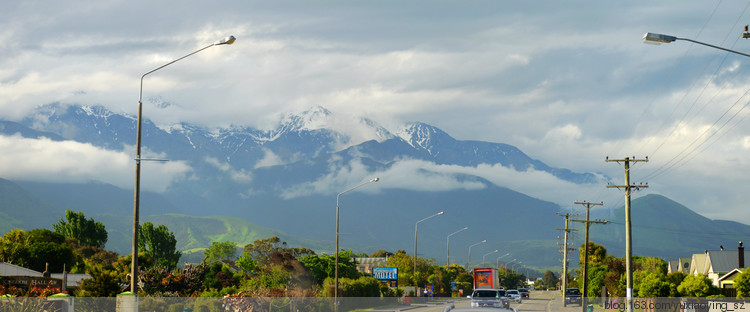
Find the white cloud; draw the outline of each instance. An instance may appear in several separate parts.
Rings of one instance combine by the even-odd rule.
[[[255,164],[254,169],[262,168],[265,167],[269,167],[283,164],[283,160],[277,155],[273,153],[270,149],[263,149],[264,153],[264,157]]]
[[[46,138],[36,139],[25,138],[15,135],[13,136],[0,136],[0,148],[4,151],[0,156],[0,177],[12,180],[22,180],[52,182],[60,183],[73,182],[81,183],[96,181],[112,184],[124,189],[132,189],[134,181],[134,161],[132,156],[125,153],[105,150],[87,144],[70,141],[53,141]],[[162,192],[174,181],[183,178],[191,169],[181,162],[154,163],[145,161],[142,165],[141,174],[141,186],[143,190]]]
[[[207,157],[204,159],[206,163],[210,164],[225,173],[229,175],[230,179],[236,182],[241,183],[248,183],[252,182],[252,172],[247,171],[244,169],[237,170],[231,167],[228,163],[219,161],[218,159],[211,157]]]

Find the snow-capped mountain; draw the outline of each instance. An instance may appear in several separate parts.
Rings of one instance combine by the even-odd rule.
[[[142,148],[148,153],[180,163],[190,169],[185,177],[171,181],[161,194],[168,203],[144,210],[156,213],[174,212],[193,215],[226,215],[246,218],[250,221],[294,234],[317,239],[326,239],[331,220],[329,216],[331,200],[339,192],[375,174],[382,174],[391,180],[380,183],[377,193],[368,195],[358,192],[346,196],[347,200],[365,196],[372,199],[358,206],[359,213],[343,214],[341,218],[355,229],[368,232],[353,240],[365,245],[376,245],[383,242],[403,245],[402,233],[382,234],[368,219],[358,217],[364,212],[378,216],[395,228],[410,228],[416,215],[428,215],[443,209],[453,217],[435,223],[452,228],[456,222],[477,224],[504,240],[519,239],[513,236],[531,227],[550,229],[531,234],[525,233],[523,239],[546,239],[555,235],[550,233],[558,221],[554,215],[560,206],[513,191],[513,185],[497,185],[481,175],[476,166],[502,167],[523,174],[530,170],[541,171],[565,181],[582,184],[597,182],[595,175],[551,167],[530,157],[514,146],[498,143],[458,140],[436,127],[420,122],[410,123],[392,131],[367,118],[336,115],[320,106],[301,112],[284,114],[275,128],[261,130],[241,125],[214,129],[183,123],[160,127],[143,119]],[[46,137],[56,141],[70,140],[121,153],[134,153],[136,121],[133,116],[110,111],[103,107],[68,106],[53,104],[42,107],[18,123],[0,122],[0,134],[11,135],[18,133],[26,137]],[[127,213],[129,202],[118,199],[118,204],[110,204],[111,199],[102,198],[100,202],[107,203],[106,213]],[[61,201],[59,187],[36,184],[36,188],[50,190],[47,194],[39,194],[49,201]],[[101,207],[81,205],[81,210],[89,209],[88,213],[104,212]],[[511,210],[513,222],[500,222],[507,219]],[[94,191],[87,196],[100,196]]]

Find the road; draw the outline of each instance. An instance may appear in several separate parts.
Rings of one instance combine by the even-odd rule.
[[[566,307],[562,307],[562,296],[560,292],[556,291],[531,291],[530,298],[525,298],[521,304],[510,304],[520,312],[528,311],[549,312],[578,312],[582,311],[581,307],[577,305],[570,305]],[[416,303],[406,306],[401,306],[393,309],[375,310],[380,312],[391,311],[430,312],[443,312],[446,306],[452,305],[456,307],[469,307],[470,300],[466,298],[434,298],[436,299],[423,303]]]

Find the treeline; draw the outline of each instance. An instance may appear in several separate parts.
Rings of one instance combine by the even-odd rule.
[[[633,296],[638,297],[705,297],[721,295],[719,288],[713,285],[710,279],[703,275],[693,275],[680,272],[667,273],[667,262],[659,258],[634,256],[632,260],[633,272]],[[609,297],[626,297],[626,267],[624,258],[617,258],[609,254],[604,246],[591,242],[588,246],[589,261],[588,270],[588,279],[589,283],[586,296],[591,297],[602,297],[602,287],[606,287]],[[583,268],[585,247],[583,243],[580,248],[579,267]],[[579,287],[583,292],[582,278],[577,278],[571,282],[571,287]],[[739,296],[740,288],[736,278],[735,285]],[[578,276],[582,276],[582,269],[575,270]],[[750,288],[746,287],[745,295]]]
[[[177,267],[181,254],[176,248],[177,242],[173,233],[165,226],[145,222],[139,229],[139,274],[137,283],[140,296],[169,297],[209,297],[228,296],[269,297],[332,297],[334,292],[335,255],[317,254],[311,249],[303,247],[290,247],[276,236],[258,240],[240,249],[234,241],[215,242],[204,251],[203,261],[199,264],[187,264]],[[107,239],[107,233],[102,223],[85,217],[83,213],[68,210],[63,218],[50,229],[37,229],[26,231],[18,229],[7,232],[0,239],[0,261],[42,272],[47,268],[51,272],[88,273],[92,278],[83,280],[80,285],[71,295],[79,297],[113,297],[129,288],[131,255],[124,256],[104,249]],[[451,281],[456,281],[459,289],[472,290],[472,277],[462,266],[437,266],[434,259],[416,258],[418,272],[414,272],[414,258],[401,249],[395,253],[380,250],[371,254],[354,254],[350,251],[340,251],[338,264],[339,280],[339,295],[345,297],[358,297],[403,296],[403,290],[390,288],[370,276],[365,276],[357,270],[354,257],[388,257],[387,266],[399,267],[399,286],[434,284],[435,295],[451,295]],[[0,295],[29,296],[47,295],[59,290],[24,290],[12,287],[0,286]],[[518,283],[524,277],[508,270],[503,281],[509,285]],[[6,281],[0,280],[0,285],[7,285]]]

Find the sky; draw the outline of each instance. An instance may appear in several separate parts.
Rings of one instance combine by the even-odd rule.
[[[368,117],[390,129],[414,120],[436,126],[457,139],[508,143],[551,166],[606,175],[616,182],[623,181],[623,165],[605,160],[631,157],[650,161],[632,164],[631,181],[650,185],[633,195],[662,194],[707,217],[750,222],[744,191],[750,182],[750,126],[748,58],[682,40],[658,46],[642,44],[645,32],[664,33],[741,51],[750,51],[750,40],[740,38],[744,26],[750,23],[749,1],[639,1],[617,2],[581,1],[285,1],[28,1],[0,1],[0,119],[19,120],[41,105],[52,103],[105,106],[113,111],[136,115],[141,75],[168,62],[233,34],[237,39],[233,45],[214,46],[143,78],[144,117],[162,125],[186,122],[211,128],[243,125],[266,129],[274,127],[283,114],[321,106],[337,114]],[[118,185],[132,185],[132,155],[102,150],[83,144],[5,137],[0,140],[5,155],[0,157],[0,177],[73,178],[98,179]],[[524,193],[570,207],[576,201],[604,202],[606,210],[623,204],[623,193],[601,185],[576,186],[533,171],[523,175],[500,167],[448,168],[433,165],[430,169],[477,174]],[[152,189],[189,170],[179,163],[153,169]],[[409,176],[392,170],[393,178]]]

